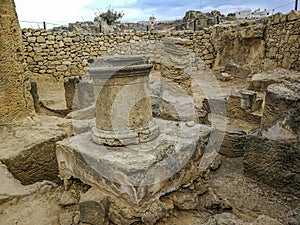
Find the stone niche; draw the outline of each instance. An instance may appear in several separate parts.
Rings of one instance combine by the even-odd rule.
[[[108,57],[100,58],[89,70],[93,81],[96,100],[96,123],[93,129],[57,143],[57,156],[59,168],[59,176],[67,183],[71,177],[75,177],[92,186],[91,195],[86,199],[93,198],[87,202],[94,202],[100,210],[95,209],[101,217],[98,221],[103,221],[108,218],[116,224],[131,224],[138,221],[142,221],[146,224],[153,224],[168,212],[168,204],[159,199],[166,194],[175,191],[184,186],[189,186],[194,181],[204,179],[208,167],[200,167],[202,156],[211,133],[211,129],[204,125],[179,121],[174,121],[152,118],[152,113],[148,78],[151,67],[148,63],[148,58],[141,56],[130,56],[126,57]],[[87,223],[85,199],[81,199],[81,214]]]

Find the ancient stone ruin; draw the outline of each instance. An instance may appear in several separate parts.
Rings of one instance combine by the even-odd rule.
[[[278,13],[261,22],[243,20],[196,29],[192,29],[193,24],[181,31],[149,31],[125,33],[94,34],[26,29],[20,30],[14,2],[10,0],[2,0],[0,4],[0,141],[0,224],[77,225],[154,225],[185,224],[210,225],[214,224],[277,225],[298,225],[300,220],[300,178],[299,174],[300,150],[299,134],[300,88],[299,48],[300,38],[300,11],[292,11],[285,15]]]
[[[21,119],[33,112],[33,102],[29,92],[30,88],[29,80],[26,77],[26,68],[23,64],[24,58],[24,45],[21,34],[20,28],[15,10],[15,6],[13,1],[8,0],[1,2],[0,10],[1,26],[0,41],[1,45],[0,60],[0,86],[1,90],[0,97],[1,104],[0,113],[0,124],[10,123],[17,119]]]

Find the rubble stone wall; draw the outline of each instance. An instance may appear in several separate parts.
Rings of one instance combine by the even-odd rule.
[[[300,53],[299,49],[300,45],[300,11],[293,11],[288,14],[284,15],[280,13],[274,15],[268,22],[265,39],[266,41],[266,47],[265,66],[273,68],[276,67],[282,67],[287,69],[291,69],[295,70],[300,71]]]
[[[189,49],[202,59],[204,60],[207,65],[212,66],[214,59],[214,49],[210,41],[210,32],[207,28],[196,32],[191,31],[165,32],[154,33],[146,32],[111,34],[78,34],[71,32],[51,32],[43,30],[23,29],[23,38],[25,45],[25,60],[29,69],[33,72],[48,75],[53,75],[56,77],[67,76],[76,76],[85,74],[85,70],[89,65],[89,60],[109,53],[114,52],[118,54],[122,54],[122,49],[124,45],[124,53],[132,52],[132,54],[137,54],[150,55],[150,61],[161,61],[162,55],[153,50],[158,47],[157,43],[163,42],[165,38],[171,37],[180,38],[185,40],[184,47]]]
[[[124,54],[130,52],[133,54],[145,54],[150,55],[151,61],[160,62],[162,55],[157,52],[157,42],[163,42],[167,38],[179,38],[184,40],[184,47],[190,50],[198,56],[210,67],[217,69],[224,67],[229,64],[235,64],[248,69],[251,74],[263,69],[273,69],[277,67],[282,67],[288,69],[300,70],[300,55],[299,51],[300,35],[300,15],[299,11],[293,11],[286,15],[278,13],[274,15],[265,23],[256,23],[252,21],[245,22],[241,21],[231,24],[226,24],[214,26],[197,31],[162,31],[127,33],[95,34],[77,34],[73,32],[61,32],[27,29],[23,29],[23,38],[25,46],[25,60],[30,71],[42,74],[60,77],[76,76],[85,74],[85,70],[89,65],[89,60],[109,53]]]

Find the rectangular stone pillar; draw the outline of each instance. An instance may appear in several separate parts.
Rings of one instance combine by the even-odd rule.
[[[23,64],[23,57],[24,47],[20,27],[15,8],[14,0],[1,0],[0,5],[0,78],[0,125],[3,124],[10,123],[15,120],[22,119],[34,111],[33,102],[30,92],[30,84],[25,74],[25,67]]]

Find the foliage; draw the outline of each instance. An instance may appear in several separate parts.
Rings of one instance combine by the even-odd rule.
[[[210,12],[214,17],[221,16],[221,15],[220,11],[216,10],[214,10]]]
[[[106,21],[108,25],[110,25],[116,21],[124,16],[124,14],[121,10],[121,12],[119,12],[110,7],[106,10],[108,11],[103,12],[103,11],[98,13],[100,14],[98,16],[102,18]]]
[[[227,17],[235,17],[235,13],[228,13]]]

